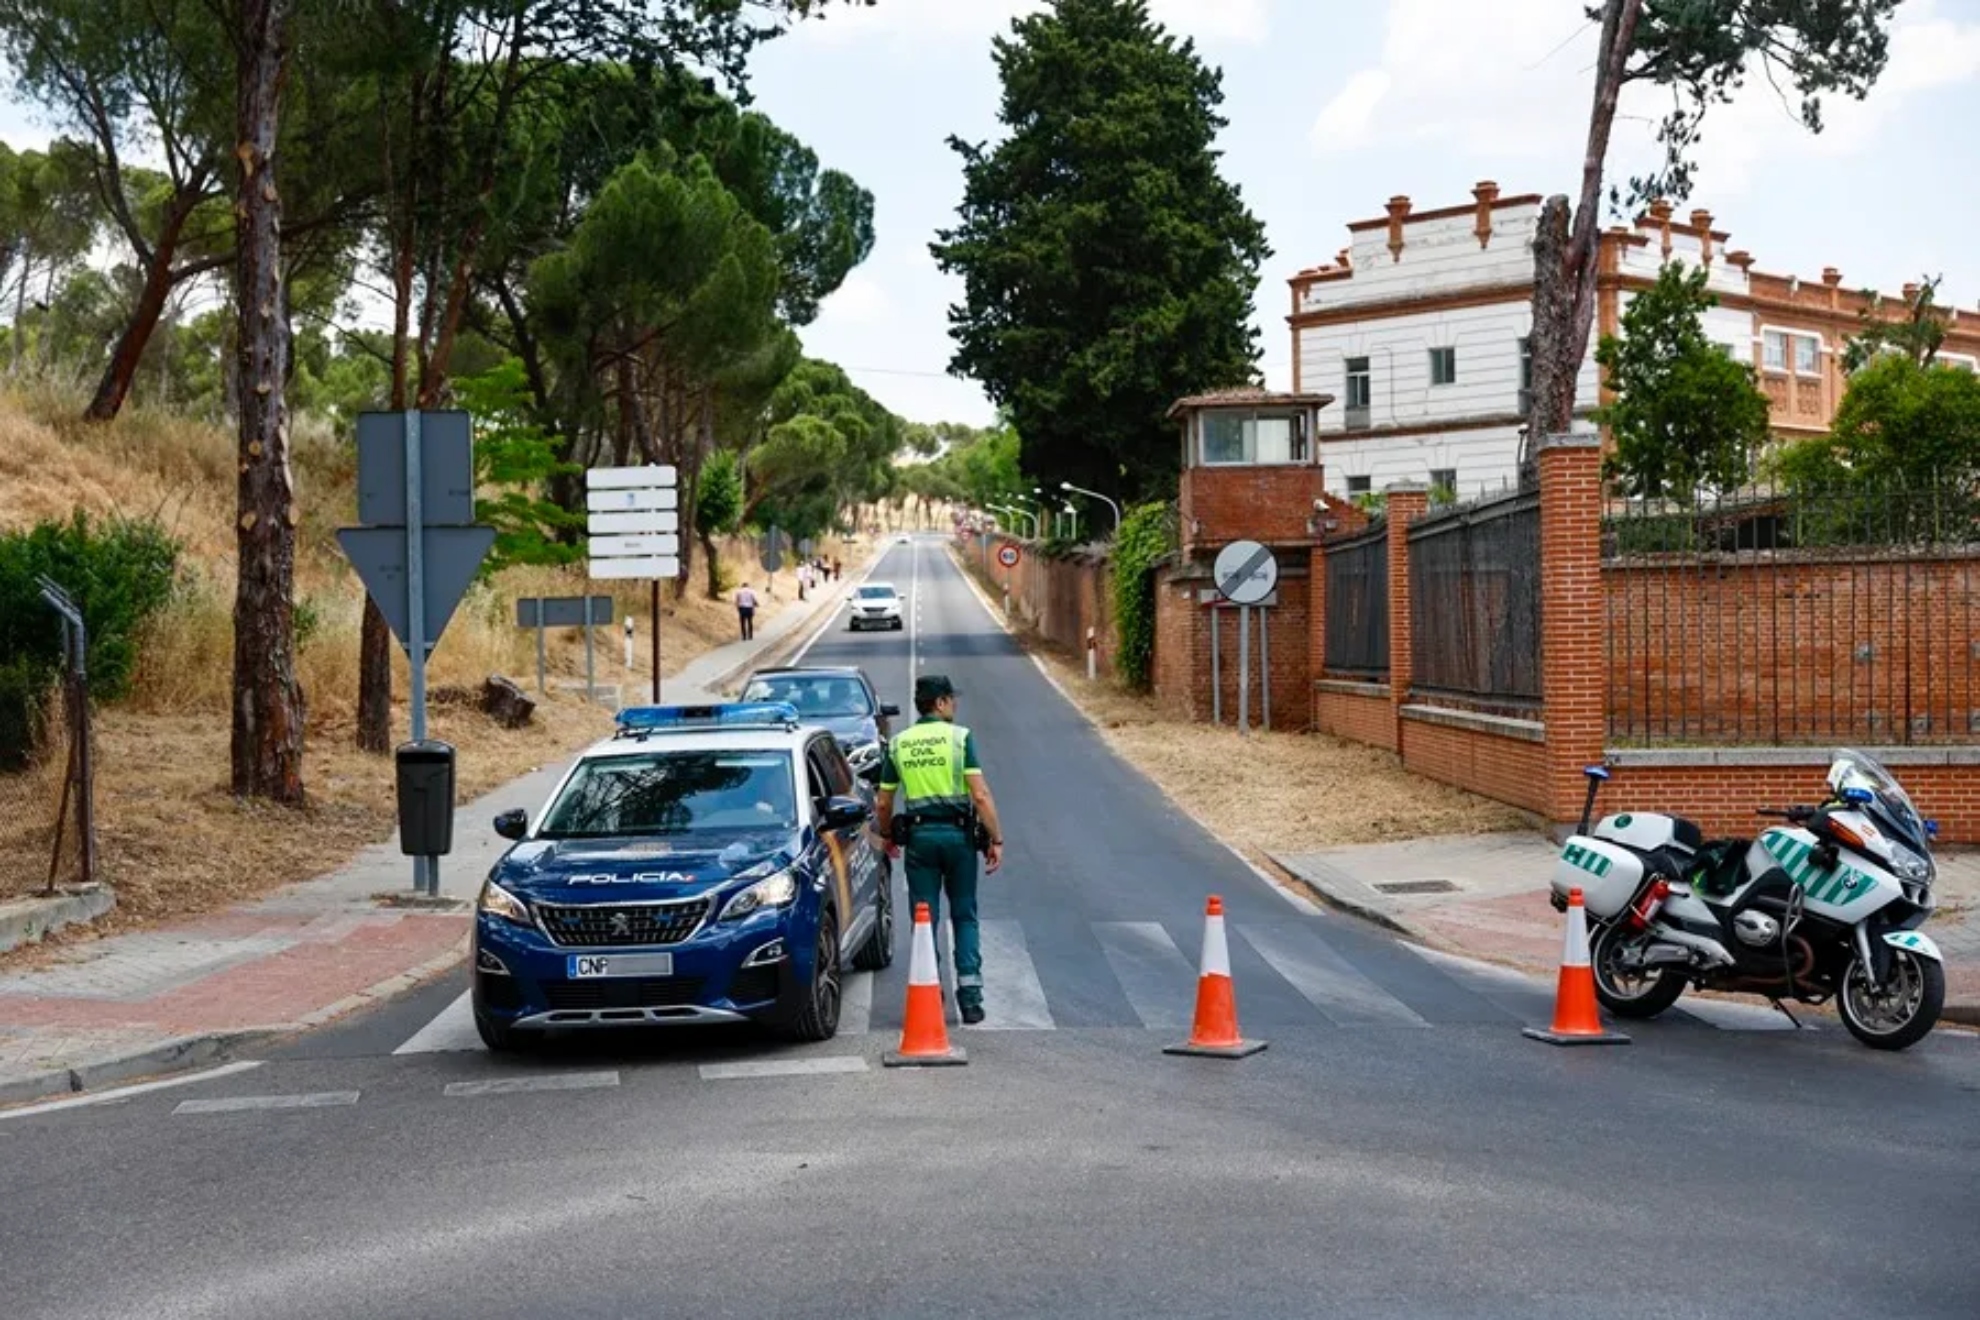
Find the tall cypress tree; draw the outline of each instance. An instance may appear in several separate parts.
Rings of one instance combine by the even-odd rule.
[[[1064,479],[1130,500],[1172,491],[1180,450],[1164,412],[1181,394],[1255,382],[1259,347],[1249,317],[1261,262],[1270,255],[1262,226],[1218,169],[1222,75],[1151,19],[1145,0],[1055,0],[1050,10],[1018,21],[993,47],[1004,90],[1000,116],[1010,135],[993,147],[950,139],[963,161],[966,187],[956,227],[941,232],[931,250],[941,268],[964,278],[967,299],[950,311],[953,373],[976,379],[1017,426],[1025,471],[1055,486]]]

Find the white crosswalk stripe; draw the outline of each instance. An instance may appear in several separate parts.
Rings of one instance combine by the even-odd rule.
[[[1434,1009],[1440,997],[1447,1007],[1454,988],[1496,1008],[1509,1024],[1546,1017],[1555,991],[1552,980],[1403,943],[1435,985],[1424,986],[1391,959],[1363,967],[1351,956],[1356,946],[1329,941],[1324,923],[1294,917],[1229,923],[1233,946],[1246,945],[1299,999],[1278,996],[1282,1005],[1305,1001],[1316,1027],[1422,1029],[1453,1020]],[[1073,1016],[1090,1024],[1109,981],[1118,992],[1113,1014],[1132,1013],[1131,1020],[1099,1023],[1171,1032],[1191,1025],[1197,977],[1194,929],[1179,938],[1168,925],[1154,921],[1090,923],[1105,975],[1096,985],[1092,966],[1062,977],[1086,996]],[[990,919],[980,923],[988,1020],[970,1031],[1050,1031],[1064,1029],[1065,1008],[1056,1009],[1022,919]],[[883,973],[848,972],[844,982],[839,1035],[854,1037],[897,1033],[905,969],[899,964]],[[1794,1030],[1787,1018],[1763,1004],[1686,996],[1665,1020],[1739,1032]],[[470,997],[465,993],[449,1003],[394,1050],[395,1056],[479,1051],[483,1048],[473,1025]],[[937,927],[938,962],[951,1027],[955,1028],[953,932],[946,920]],[[1248,1002],[1258,969],[1239,972],[1240,1003]]]

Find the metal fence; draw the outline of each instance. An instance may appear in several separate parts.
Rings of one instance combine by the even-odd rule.
[[[43,578],[40,592],[49,609],[49,627],[62,630],[64,662],[59,677],[37,703],[36,721],[44,732],[40,744],[22,767],[0,773],[0,898],[52,891],[61,884],[89,882],[97,878],[93,805],[94,785],[86,661],[87,638],[80,612],[59,586]]]
[[[1386,682],[1390,670],[1388,529],[1385,523],[1379,520],[1369,530],[1326,546],[1324,672],[1329,675]]]
[[[1980,582],[1980,500],[1965,490],[1771,490],[1742,492],[1687,506],[1641,502],[1613,507],[1604,522],[1608,722],[1611,741],[1619,744],[1934,745],[1980,742],[1980,635],[1975,629]]]
[[[1408,535],[1411,582],[1412,690],[1427,695],[1456,697],[1475,705],[1523,713],[1537,708],[1541,700],[1540,502],[1537,491],[1520,491],[1435,513],[1411,524]]]

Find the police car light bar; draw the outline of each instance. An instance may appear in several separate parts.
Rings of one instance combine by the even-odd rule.
[[[642,706],[626,708],[617,714],[619,732],[639,734],[700,729],[755,727],[794,727],[799,721],[799,713],[792,704],[779,702],[753,702],[692,706]]]

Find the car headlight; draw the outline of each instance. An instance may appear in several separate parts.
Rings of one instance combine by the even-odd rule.
[[[535,924],[526,903],[498,884],[492,878],[485,881],[478,900],[480,910],[522,926],[530,927]]]
[[[727,921],[738,920],[758,911],[789,906],[797,897],[797,881],[794,871],[786,869],[753,884],[735,894],[724,907],[720,920]]]

